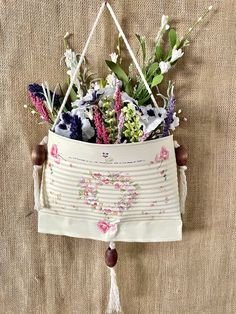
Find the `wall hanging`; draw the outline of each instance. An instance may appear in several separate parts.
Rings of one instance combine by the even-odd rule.
[[[207,11],[182,38],[178,39],[176,31],[170,24],[168,16],[162,16],[161,25],[156,37],[152,53],[148,55],[144,36],[136,35],[139,42],[142,66],[140,66],[109,3],[103,2],[84,48],[81,54],[76,54],[69,46],[69,33],[64,38],[66,51],[63,59],[67,67],[67,91],[64,93],[60,85],[55,86],[54,92],[50,91],[48,84],[30,84],[28,90],[32,103],[32,114],[39,116],[44,124],[49,126],[48,136],[32,151],[35,207],[38,212],[38,232],[92,239],[111,242],[105,253],[105,260],[111,275],[111,286],[107,312],[121,311],[120,300],[114,268],[118,257],[115,245],[115,241],[148,242],[179,241],[182,236],[182,224],[181,215],[184,211],[187,189],[185,173],[187,160],[187,150],[174,142],[172,133],[181,121],[187,120],[182,116],[181,110],[175,111],[174,82],[165,82],[164,77],[184,54],[185,47],[189,45],[189,36],[193,29],[212,8]],[[106,60],[109,73],[106,79],[96,79],[89,70],[85,55],[100,18],[105,8],[109,11],[118,31],[116,52],[111,54],[111,60]],[[123,70],[121,46],[125,46],[131,58],[132,62],[127,70]],[[166,86],[166,94],[160,93],[160,85]]]

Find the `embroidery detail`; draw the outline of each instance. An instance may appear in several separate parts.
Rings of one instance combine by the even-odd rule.
[[[108,173],[94,172],[90,174],[90,178],[81,178],[80,183],[80,187],[79,192],[80,198],[84,200],[84,203],[90,206],[95,212],[104,214],[106,220],[99,221],[98,226],[101,231],[105,234],[109,229],[113,229],[116,233],[117,229],[113,226],[117,224],[113,224],[109,222],[115,217],[120,216],[132,206],[135,200],[138,195],[138,185],[131,180],[130,176],[118,173]],[[99,189],[104,186],[112,186],[116,191],[120,192],[120,196],[118,201],[112,203],[106,204],[99,199]]]

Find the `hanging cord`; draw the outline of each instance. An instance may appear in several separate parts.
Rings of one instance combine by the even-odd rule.
[[[149,93],[154,105],[158,108],[158,106],[154,96],[149,86],[143,73],[130,45],[124,33],[118,20],[117,19],[115,14],[110,4],[107,1],[106,5],[113,19],[120,34],[124,42],[131,57],[136,67],[143,82],[148,92]]]
[[[78,72],[79,72],[81,66],[83,61],[89,45],[96,28],[99,21],[101,17],[103,12],[106,5],[106,3],[104,2],[101,7],[99,11],[95,21],[89,35],[86,43],[82,52],[77,66],[72,77],[68,88],[66,93],[59,111],[54,123],[52,127],[52,130],[54,130],[57,123],[66,103],[69,96],[75,80]]]
[[[40,187],[41,183],[40,176],[43,165],[34,165],[33,167],[33,171],[34,189],[34,209],[38,211],[38,209],[39,211],[41,206],[40,203]],[[48,140],[47,136],[46,135],[40,143],[40,145],[46,145]]]
[[[121,312],[121,306],[120,302],[119,289],[117,283],[116,277],[116,273],[114,267],[108,267],[109,270],[110,268],[110,289],[109,300],[106,312],[108,314],[110,314],[114,312],[119,313]],[[114,242],[110,242],[109,247],[111,250],[115,250],[115,244]]]
[[[69,96],[75,80],[79,71],[90,43],[93,35],[96,29],[98,23],[102,15],[105,8],[106,7],[107,7],[111,15],[120,34],[123,39],[129,53],[135,65],[144,84],[148,92],[149,93],[154,105],[158,108],[158,106],[154,96],[148,84],[142,71],[129,43],[118,21],[112,8],[106,0],[102,5],[99,11],[95,21],[91,30],[84,48],[82,52],[77,66],[72,76],[71,80],[64,98],[53,125],[51,129],[52,131],[54,130],[57,123],[64,108],[66,103]]]
[[[180,210],[181,214],[184,214],[185,212],[185,206],[187,195],[187,181],[186,174],[187,166],[183,165],[185,166],[176,166],[178,167],[179,175],[178,182],[179,190],[179,194]],[[177,141],[174,141],[174,144],[175,148],[181,147],[180,146]]]

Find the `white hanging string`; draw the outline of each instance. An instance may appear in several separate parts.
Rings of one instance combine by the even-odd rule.
[[[149,86],[143,73],[130,45],[122,29],[110,4],[109,5],[108,1],[106,5],[113,19],[120,34],[123,39],[124,42],[131,57],[136,67],[143,82],[147,90],[150,95],[154,105],[158,108],[158,106],[154,96]]]
[[[69,85],[66,93],[59,111],[54,123],[52,127],[52,130],[54,130],[57,123],[62,112],[64,108],[71,91],[72,88],[78,72],[79,72],[81,66],[83,61],[89,45],[98,23],[100,18],[101,18],[103,12],[106,5],[106,3],[104,2],[101,7],[99,11],[95,21],[91,30],[84,48],[82,52],[77,66],[74,72]]]
[[[98,23],[103,13],[105,7],[107,7],[111,15],[120,34],[123,39],[129,53],[135,65],[144,84],[148,92],[149,93],[154,105],[158,108],[158,106],[154,96],[147,82],[139,64],[125,35],[120,25],[110,4],[106,1],[104,1],[99,11],[95,21],[91,30],[84,48],[82,52],[77,66],[74,72],[69,85],[61,106],[59,110],[56,118],[52,127],[52,130],[54,130],[57,123],[66,103],[69,96],[75,80],[79,71],[83,61],[89,45]]]

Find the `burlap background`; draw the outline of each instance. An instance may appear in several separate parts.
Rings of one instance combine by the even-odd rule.
[[[189,192],[185,217],[183,241],[178,243],[142,244],[118,243],[119,260],[117,271],[124,314],[225,314],[236,313],[235,266],[235,174],[236,170],[235,155],[235,110],[235,22],[236,2],[232,0],[213,1],[214,11],[195,33],[192,45],[176,69],[178,106],[183,109],[189,121],[177,133],[177,139],[188,147],[190,154],[188,176]],[[73,46],[80,52],[101,1],[87,0],[38,0],[1,0],[1,74],[1,139],[1,154],[0,287],[0,314],[47,314],[103,314],[107,301],[109,276],[103,257],[106,244],[100,242],[37,234],[37,213],[33,211],[33,191],[30,155],[31,148],[47,133],[22,106],[29,102],[26,92],[27,84],[34,81],[42,82],[47,79],[51,86],[65,79],[65,68],[58,65],[63,52],[62,36],[68,31],[74,33]],[[145,35],[151,40],[156,35],[162,13],[173,16],[182,34],[210,3],[204,0],[147,0],[115,0],[112,4],[133,46],[136,45],[133,34],[137,32]],[[102,61],[114,48],[114,28],[110,15],[106,13],[91,46],[88,57],[100,74],[106,73]]]

